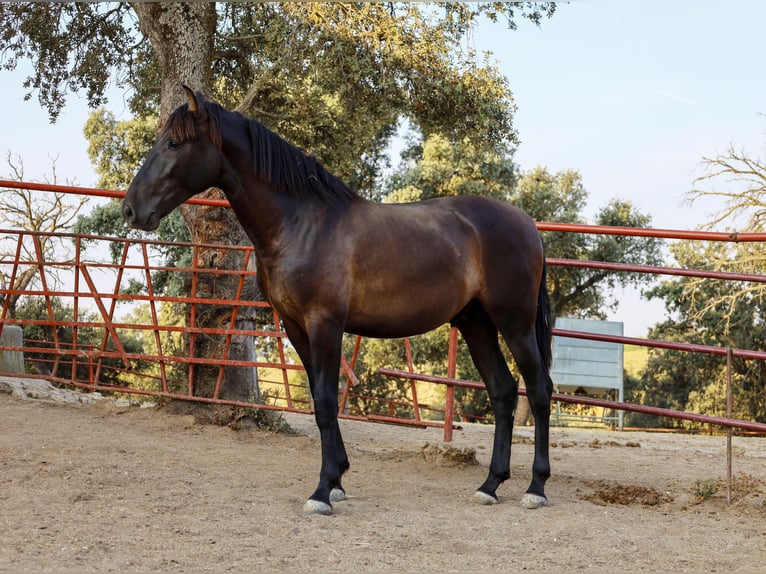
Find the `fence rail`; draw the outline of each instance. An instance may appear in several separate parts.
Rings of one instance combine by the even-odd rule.
[[[0,261],[2,311],[0,315],[0,336],[5,325],[24,326],[26,338],[21,345],[0,345],[0,351],[22,352],[35,375],[91,391],[110,391],[166,399],[181,399],[226,405],[306,412],[311,410],[303,366],[294,358],[276,313],[264,302],[244,299],[241,286],[254,275],[252,247],[196,244],[78,234],[37,232],[0,229],[0,241],[6,243]],[[412,417],[396,415],[400,401],[359,396],[353,390],[358,381],[354,369],[362,338],[356,338],[352,354],[343,360],[340,416],[444,427],[446,440],[450,438],[455,417],[454,387],[483,389],[483,383],[455,379],[457,331],[451,330],[446,378],[415,372],[408,340],[404,341],[409,363],[402,369],[381,369],[380,374],[410,382]],[[712,241],[766,241],[766,234],[665,230],[548,223],[537,224],[541,231],[641,236]],[[763,283],[766,277],[760,275],[548,258],[548,264],[624,272],[696,277]],[[766,424],[590,398],[556,394],[559,401],[646,413],[765,433]],[[766,353],[761,351],[557,330],[555,335],[766,361]],[[264,404],[223,398],[220,382],[227,368],[257,368],[266,392]],[[0,187],[122,198],[121,192],[0,180]],[[236,278],[240,287],[233,296],[222,297],[199,291],[199,278],[203,276]],[[446,402],[443,411],[418,402],[416,381],[426,381],[446,387]],[[194,392],[194,366],[218,368],[218,384],[212,397],[199,397]],[[229,350],[233,336],[253,336],[261,353],[257,361],[230,359]],[[237,269],[205,268],[202,254],[208,250],[228,251],[241,262]],[[154,275],[159,272],[170,275],[189,289],[186,295],[156,295]],[[230,305],[231,315],[214,328],[200,325],[199,314],[208,306]],[[196,357],[193,346],[203,337],[224,337],[220,356]],[[190,262],[187,267],[173,267],[158,261],[158,253],[170,247],[184,251]],[[13,312],[15,301],[43,301],[38,319],[18,319]],[[66,255],[49,260],[42,243],[52,238],[71,247]],[[243,327],[237,323],[239,310],[250,308],[257,314],[259,324]],[[164,308],[175,305],[184,310],[184,318],[175,321],[159,317]],[[379,404],[378,410],[353,411],[351,398]],[[37,277],[36,282],[23,288],[14,288],[17,278],[32,270]],[[228,205],[225,200],[195,199],[191,202],[220,207]],[[146,284],[146,291],[137,293],[127,288],[132,280]],[[111,250],[121,254],[117,263],[108,263]],[[431,420],[435,411],[444,420]]]

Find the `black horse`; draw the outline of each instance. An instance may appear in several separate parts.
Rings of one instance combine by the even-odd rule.
[[[448,321],[459,329],[487,387],[496,419],[493,449],[488,477],[475,494],[481,503],[497,503],[496,488],[510,476],[511,439],[518,387],[499,348],[499,331],[512,354],[524,379],[535,424],[535,450],[531,483],[521,505],[533,509],[547,504],[543,486],[550,473],[549,442],[551,331],[542,240],[530,216],[506,203],[481,197],[458,196],[400,205],[386,205],[365,201],[311,157],[255,121],[227,110],[184,86],[188,101],[171,114],[128,191],[121,210],[129,225],[146,230],[156,229],[161,218],[192,196],[213,186],[222,189],[255,248],[259,286],[284,323],[285,330],[307,370],[321,441],[322,461],[319,484],[305,505],[306,512],[332,513],[332,503],[345,497],[340,478],[350,466],[337,421],[339,367],[343,332],[373,337],[395,338],[424,333]]]

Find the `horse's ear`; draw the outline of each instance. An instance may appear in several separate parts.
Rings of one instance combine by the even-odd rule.
[[[200,108],[197,96],[193,90],[185,85],[181,85],[186,95],[188,104],[189,111],[194,115],[198,114]]]

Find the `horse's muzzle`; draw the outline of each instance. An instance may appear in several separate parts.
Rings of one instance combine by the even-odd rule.
[[[156,217],[154,212],[151,212],[143,221],[139,219],[138,215],[129,202],[124,201],[122,207],[122,213],[123,217],[130,227],[147,231],[154,231],[159,225],[159,218]]]

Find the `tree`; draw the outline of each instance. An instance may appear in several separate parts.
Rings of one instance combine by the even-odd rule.
[[[649,297],[663,299],[670,318],[654,327],[650,333],[650,338],[715,346],[762,350],[766,341],[766,327],[763,320],[766,302],[759,292],[752,291],[747,283],[685,277],[666,281],[648,292]],[[628,391],[631,400],[639,403],[724,416],[725,412],[726,360],[719,356],[678,351],[652,349],[647,366],[640,378]],[[732,363],[734,416],[748,420],[766,421],[766,366],[763,362],[734,358]],[[738,270],[736,262],[751,249],[747,244],[735,245],[689,241],[672,245],[671,251],[680,266],[695,269],[712,269],[720,259],[728,258],[732,262],[731,269]],[[630,415],[631,424],[658,424],[644,416]],[[695,425],[663,419],[660,424],[691,426]]]
[[[695,187],[686,195],[690,204],[708,198],[723,200],[724,204],[702,228],[712,229],[721,224],[738,225],[740,231],[757,233],[766,231],[766,161],[758,157],[754,157],[742,149],[738,149],[732,145],[723,153],[710,157],[703,157],[702,163],[707,172],[695,180]],[[718,270],[730,270],[737,269],[744,273],[762,274],[766,268],[766,258],[760,245],[751,243],[739,246],[734,255],[728,250],[720,251],[721,256],[711,259],[708,263]],[[761,298],[766,296],[766,290],[762,284],[747,284],[736,290],[730,289],[719,295],[729,303],[729,308],[735,308],[738,299],[756,296]],[[689,282],[688,289],[695,289],[698,282]]]
[[[513,102],[505,80],[489,63],[477,64],[473,52],[463,53],[461,41],[478,18],[503,19],[512,30],[520,16],[537,23],[554,12],[554,6],[529,3],[448,3],[437,6],[402,3],[369,4],[302,3],[137,3],[101,4],[26,3],[0,5],[5,67],[13,67],[21,57],[34,61],[34,72],[24,85],[39,91],[38,97],[54,119],[61,108],[65,92],[86,89],[90,104],[101,105],[107,78],[113,73],[118,84],[131,87],[130,108],[138,116],[156,115],[161,122],[181,101],[180,82],[202,90],[230,107],[255,116],[289,140],[309,150],[355,188],[373,198],[385,150],[400,121],[406,118],[427,135],[439,131],[455,141],[467,137],[489,148],[516,138],[512,128]],[[230,211],[185,205],[181,210],[194,242],[242,245],[246,240]],[[230,269],[238,265],[229,256],[208,262],[211,266]],[[225,312],[212,310],[206,315],[213,324]],[[245,325],[255,319],[242,316]],[[257,296],[250,285],[249,296]]]
[[[24,87],[30,90],[25,97],[28,101],[37,90],[39,104],[48,111],[51,121],[55,121],[65,104],[67,93],[84,91],[90,105],[95,107],[106,102],[104,94],[113,70],[119,70],[116,79],[119,86],[128,86],[129,72],[136,64],[134,57],[136,44],[132,27],[126,20],[129,16],[128,3],[96,4],[74,3],[3,3],[0,7],[0,21],[2,25],[2,63],[4,69],[14,69],[20,60],[29,60],[33,66],[33,72],[24,82]]]
[[[383,200],[390,203],[398,203],[422,200],[438,197],[470,194],[485,196],[507,201],[518,180],[518,171],[511,158],[512,152],[509,146],[499,146],[488,150],[478,146],[468,138],[455,142],[436,132],[424,140],[411,136],[410,146],[402,153],[402,164],[391,176],[386,187],[388,191]]]
[[[136,117],[156,113],[162,120],[181,100],[179,82],[201,89],[227,106],[259,118],[291,142],[308,149],[356,189],[371,191],[389,140],[401,119],[407,118],[427,135],[439,130],[454,140],[467,136],[488,146],[515,137],[512,126],[513,101],[505,80],[489,62],[479,64],[473,50],[464,48],[463,40],[480,17],[504,21],[513,30],[520,17],[538,23],[556,10],[554,4],[477,2],[424,5],[405,3],[220,3],[217,8],[209,3],[130,3],[110,4],[22,3],[0,7],[0,20],[4,25],[4,67],[13,68],[21,58],[32,60],[36,68],[24,85],[37,90],[39,100],[54,118],[64,103],[65,92],[86,88],[91,105],[102,105],[104,88],[111,72],[117,84],[133,90],[127,103]]]

